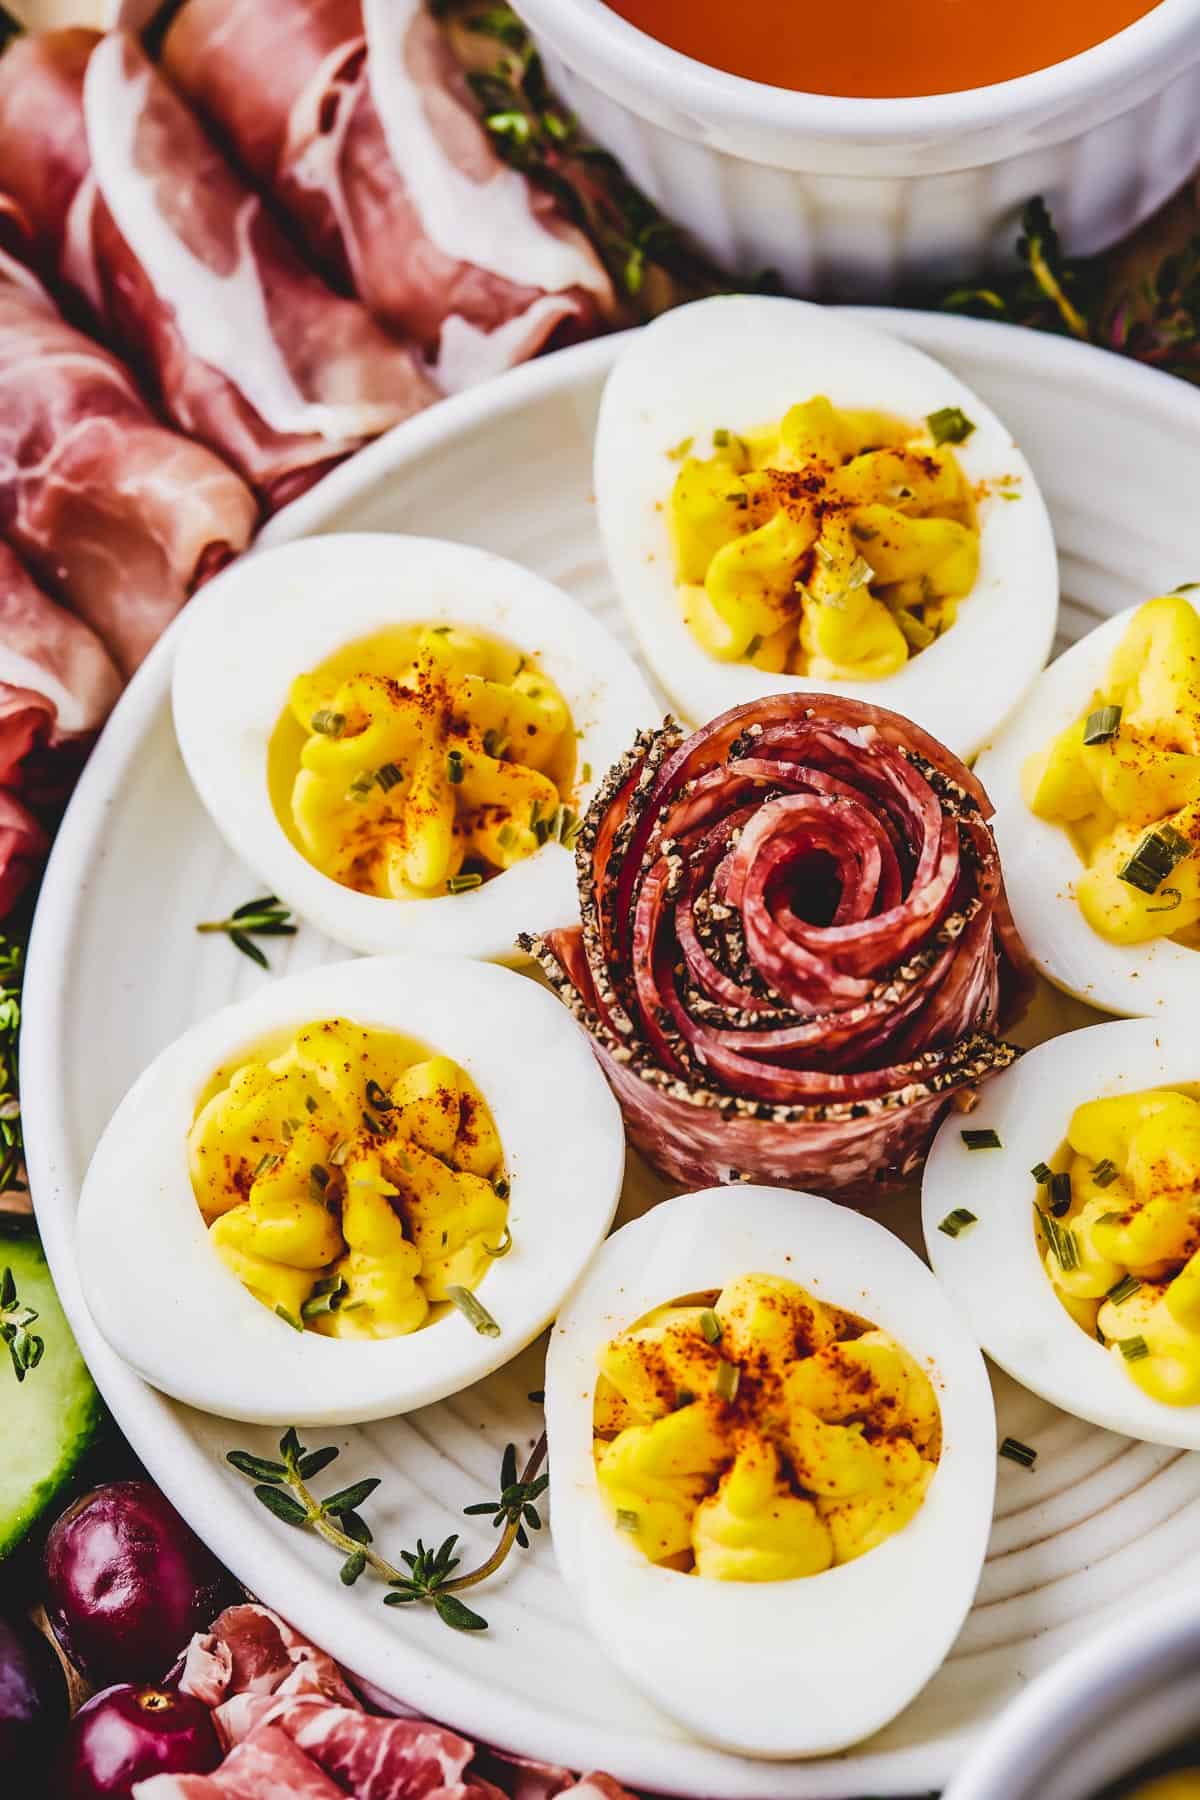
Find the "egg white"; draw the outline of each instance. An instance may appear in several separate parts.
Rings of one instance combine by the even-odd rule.
[[[970,1151],[962,1141],[963,1118],[951,1113],[937,1135],[924,1172],[922,1208],[926,1248],[937,1277],[987,1354],[1019,1383],[1066,1412],[1135,1439],[1200,1450],[1200,1407],[1171,1407],[1148,1396],[1131,1379],[1115,1357],[1067,1315],[1043,1266],[1032,1211],[1039,1191],[1030,1171],[1062,1145],[1074,1108],[1091,1100],[1194,1082],[1200,1077],[1200,1044],[1190,1014],[1161,1020],[1113,1021],[1072,1032],[1040,1045],[986,1084],[968,1129],[995,1129],[1002,1148]],[[952,1238],[937,1227],[958,1206],[977,1214],[977,1221]]]
[[[614,580],[648,664],[685,718],[697,724],[735,704],[784,691],[836,691],[907,715],[965,758],[973,754],[1019,701],[1051,651],[1058,605],[1057,564],[1050,523],[1035,477],[1007,430],[980,398],[932,358],[848,316],[796,300],[743,296],[714,298],[672,310],[636,335],[619,358],[606,384],[595,443],[595,479],[601,527]],[[667,522],[669,498],[678,469],[666,452],[689,437],[703,448],[717,426],[741,432],[777,420],[792,405],[820,393],[840,408],[875,408],[918,422],[941,407],[960,406],[977,429],[954,449],[970,484],[991,483],[1018,497],[1007,500],[992,492],[980,505],[981,552],[979,576],[950,631],[894,674],[879,680],[834,682],[766,671],[709,657],[683,621]]]
[[[1200,953],[1164,938],[1140,945],[1113,944],[1091,928],[1075,898],[1076,883],[1085,870],[1065,829],[1033,814],[1021,792],[1021,772],[1029,756],[1042,750],[1086,708],[1139,607],[1132,606],[1075,643],[1039,677],[1019,711],[982,753],[975,768],[996,810],[992,821],[1015,923],[1036,966],[1054,984],[1100,1010],[1128,1017],[1159,1016],[1167,1007],[1200,1005]]]
[[[875,1732],[902,1710],[941,1666],[976,1591],[991,1521],[996,1459],[994,1405],[980,1352],[922,1262],[886,1229],[848,1209],[808,1194],[747,1185],[712,1189],[665,1202],[612,1236],[595,1259],[552,1330],[545,1384],[554,1545],[561,1572],[591,1628],[617,1663],[664,1710],[703,1740],[756,1757],[785,1758],[831,1754]],[[786,1276],[832,1304],[855,1312],[894,1335],[931,1374],[942,1411],[943,1452],[922,1508],[900,1532],[857,1560],[815,1576],[783,1582],[737,1583],[706,1579],[654,1566],[613,1523],[601,1495],[594,1467],[592,1417],[598,1353],[610,1338],[658,1305],[756,1271]]]
[[[264,1423],[343,1424],[403,1413],[461,1390],[512,1358],[543,1330],[610,1226],[623,1179],[624,1137],[619,1111],[580,1028],[544,988],[512,971],[467,960],[420,955],[332,964],[266,985],[250,1001],[222,1010],[188,1031],[155,1060],[122,1101],[95,1150],[82,1190],[76,1231],[83,1294],[98,1326],[113,1348],[149,1382],[180,1401],[229,1418]],[[481,1336],[455,1308],[407,1336],[366,1342],[298,1332],[251,1295],[213,1249],[191,1186],[186,1142],[199,1097],[218,1068],[226,1068],[270,1034],[334,1016],[410,1036],[456,1060],[477,1083],[494,1117],[510,1182],[510,1253],[491,1264],[478,1295],[501,1329],[498,1337]]]
[[[579,917],[572,852],[553,841],[473,891],[418,899],[394,899],[355,892],[318,870],[292,842],[274,812],[267,784],[268,745],[294,679],[348,644],[391,626],[429,622],[452,624],[497,635],[536,658],[567,702],[578,737],[576,767],[592,766],[590,778],[577,784],[578,810],[584,812],[595,787],[641,729],[660,722],[662,713],[635,663],[615,639],[564,592],[525,568],[479,549],[439,540],[363,532],[306,539],[240,559],[219,575],[191,605],[177,645],[173,681],[174,717],[180,748],[197,792],[228,844],[290,908],[346,947],[371,954],[418,949],[518,962],[517,935],[572,925]]]

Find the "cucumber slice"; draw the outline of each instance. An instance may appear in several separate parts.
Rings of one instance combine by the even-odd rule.
[[[102,1404],[59,1304],[41,1246],[30,1224],[0,1217],[0,1273],[11,1267],[20,1302],[37,1310],[39,1317],[31,1329],[45,1341],[43,1359],[18,1384],[6,1346],[0,1344],[0,1525],[0,1560],[6,1556],[59,1496],[95,1438],[102,1415]]]

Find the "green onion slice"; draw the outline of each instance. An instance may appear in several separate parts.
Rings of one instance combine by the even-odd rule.
[[[1060,1225],[1057,1219],[1049,1211],[1037,1208],[1048,1247],[1064,1273],[1071,1272],[1079,1268],[1078,1244],[1073,1231]]]
[[[1189,839],[1168,825],[1161,825],[1147,833],[1138,845],[1133,855],[1118,871],[1118,878],[1146,894],[1155,894],[1180,862],[1190,855],[1193,847]]]
[[[964,1230],[977,1221],[977,1215],[962,1207],[955,1209],[939,1222],[938,1230],[951,1238],[955,1238]]]
[[[1141,1280],[1132,1274],[1128,1273],[1106,1292],[1105,1298],[1117,1305],[1121,1305],[1140,1289],[1143,1284]]]
[[[451,785],[457,785],[463,782],[465,771],[462,750],[453,749],[448,752],[447,759],[447,778]]]
[[[469,1288],[457,1285],[451,1285],[446,1288],[447,1297],[462,1313],[479,1335],[495,1338],[501,1336],[501,1327]]]
[[[989,1128],[972,1130],[965,1129],[960,1132],[961,1139],[968,1150],[998,1149],[1002,1147],[1001,1140],[995,1130]]]
[[[343,713],[327,708],[322,708],[315,712],[310,719],[310,729],[315,733],[333,738],[339,738],[344,734],[347,719]]]
[[[1119,1178],[1119,1170],[1116,1164],[1110,1159],[1105,1158],[1092,1168],[1091,1173],[1092,1179],[1096,1185],[1102,1188],[1106,1188]]]
[[[709,1344],[716,1344],[721,1338],[723,1328],[720,1319],[713,1308],[705,1308],[701,1313],[699,1322],[702,1335]]]
[[[256,1179],[262,1175],[270,1172],[282,1163],[283,1157],[279,1153],[267,1152],[260,1159],[254,1170],[253,1179]]]
[[[944,444],[959,444],[966,441],[977,427],[958,406],[940,408],[926,417],[926,423],[936,446]]]
[[[500,1242],[495,1248],[485,1243],[481,1244],[485,1254],[490,1258],[498,1260],[508,1255],[513,1246],[513,1238],[510,1228],[506,1225]]]
[[[1049,1165],[1042,1160],[1031,1168],[1031,1173],[1039,1185],[1047,1185],[1052,1181],[1053,1172]]]
[[[721,1358],[718,1364],[714,1384],[714,1389],[719,1398],[730,1403],[735,1399],[740,1382],[740,1367]]]
[[[1072,1202],[1072,1185],[1070,1173],[1063,1171],[1052,1174],[1050,1182],[1051,1211],[1056,1219],[1063,1217],[1068,1212]]]
[[[623,1508],[616,1511],[616,1523],[619,1530],[636,1535],[640,1528],[640,1516],[637,1511]]]
[[[1151,1353],[1144,1337],[1139,1334],[1128,1338],[1116,1340],[1121,1353],[1125,1360],[1131,1362],[1146,1359]]]
[[[1106,705],[1090,713],[1085,724],[1082,742],[1086,745],[1095,745],[1107,742],[1115,738],[1119,730],[1122,716],[1122,708],[1118,705]]]
[[[374,782],[386,793],[402,780],[402,770],[393,762],[388,762],[375,771]]]
[[[482,884],[484,878],[480,872],[463,872],[448,878],[446,885],[447,892],[451,894],[459,894],[479,888]]]
[[[999,1447],[999,1455],[1017,1463],[1028,1469],[1032,1469],[1036,1462],[1038,1453],[1036,1449],[1012,1437],[1006,1437]]]
[[[303,1333],[304,1327],[303,1322],[281,1304],[277,1304],[274,1310],[276,1315],[280,1318],[294,1330]]]

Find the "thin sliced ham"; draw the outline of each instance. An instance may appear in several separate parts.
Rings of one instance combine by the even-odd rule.
[[[532,356],[550,341],[589,335],[611,317],[615,304],[610,282],[590,243],[553,197],[499,159],[479,120],[458,63],[421,0],[343,0],[187,0],[166,34],[162,57],[169,73],[260,184],[288,214],[311,253],[388,327],[416,338],[434,363],[441,387],[452,391]]]
[[[162,427],[149,411],[127,371],[112,356],[66,323],[27,269],[0,254],[0,531],[37,577],[92,629],[125,675],[133,671],[198,584],[247,545],[258,516],[254,497],[234,473],[208,450]],[[56,619],[53,658],[89,691],[63,730],[91,730],[111,700],[111,681],[97,649]],[[29,633],[9,640],[18,659],[30,653]],[[18,601],[7,622],[14,625],[22,606]]]
[[[361,445],[430,404],[439,394],[415,353],[379,326],[359,303],[336,294],[300,259],[258,197],[237,176],[190,111],[130,37],[67,31],[19,40],[0,60],[0,162],[47,261],[111,342],[145,375],[165,413],[180,430],[219,451],[249,482],[269,510],[284,504]]]
[[[21,762],[37,744],[52,749],[98,730],[119,694],[122,679],[100,640],[85,624],[45,594],[10,548],[0,541],[0,785],[12,786],[18,781]]]
[[[588,1032],[638,1147],[671,1178],[694,1188],[720,1182],[763,1181],[868,1201],[915,1173],[948,1106],[971,1107],[980,1083],[1018,1054],[996,1034],[1027,1000],[1032,973],[1008,911],[986,796],[973,775],[943,746],[901,716],[848,698],[792,694],[735,707],[688,738],[674,723],[641,738],[596,796],[578,840],[582,926],[523,941]]]
[[[568,1770],[487,1752],[478,1758],[474,1744],[443,1726],[412,1716],[383,1716],[367,1711],[334,1662],[266,1608],[249,1602],[226,1609],[206,1633],[195,1636],[180,1663],[178,1686],[210,1708],[218,1738],[227,1755],[219,1770],[208,1776],[157,1776],[134,1786],[134,1800],[257,1800],[260,1795],[276,1800],[323,1800],[334,1794],[354,1800],[527,1800],[534,1792],[546,1800],[571,1794],[577,1800],[631,1800],[610,1776],[592,1773],[576,1781]],[[278,1786],[254,1786],[273,1779]]]
[[[49,838],[39,823],[11,792],[0,788],[0,919],[5,917],[37,874],[49,848]]]

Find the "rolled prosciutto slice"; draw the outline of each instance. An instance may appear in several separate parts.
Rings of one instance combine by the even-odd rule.
[[[309,250],[336,279],[349,284],[379,321],[421,342],[444,389],[455,390],[535,354],[552,337],[580,337],[597,330],[615,308],[611,284],[592,247],[553,197],[499,159],[479,120],[457,61],[421,0],[208,0],[187,0],[166,35],[162,56],[169,74],[297,226]]]
[[[688,738],[674,723],[642,737],[599,792],[577,840],[582,927],[522,940],[589,1034],[640,1150],[671,1178],[688,1186],[761,1180],[865,1201],[915,1172],[948,1105],[969,1109],[979,1083],[1018,1054],[995,1033],[1024,1006],[1032,974],[1009,914],[984,790],[956,756],[901,716],[848,698],[792,693],[734,708]]]
[[[124,675],[132,672],[197,585],[247,544],[257,520],[255,499],[236,475],[208,450],[163,427],[151,414],[127,371],[112,356],[66,323],[26,267],[0,252],[0,532],[39,579],[92,628]],[[70,634],[76,671],[86,662],[94,701],[77,716],[96,711],[95,697],[105,686],[94,648],[83,657],[84,627],[75,635],[59,622],[58,642],[63,654]]]
[[[438,397],[417,356],[378,325],[359,303],[335,294],[298,256],[260,200],[237,176],[189,110],[130,37],[72,30],[18,40],[0,60],[0,164],[56,276],[85,302],[102,335],[144,374],[173,424],[223,454],[273,510],[303,491],[334,463]]]

